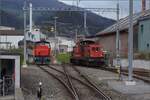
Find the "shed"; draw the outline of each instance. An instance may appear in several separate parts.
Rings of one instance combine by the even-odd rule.
[[[20,88],[20,55],[16,53],[10,53],[3,51],[1,51],[0,54],[0,76],[1,80],[5,80],[4,79],[6,80],[2,82],[6,83],[4,85],[4,86],[8,84],[6,84],[7,80],[6,81],[7,77],[10,81],[12,83],[10,84],[12,88],[11,89],[11,90],[8,89],[7,93],[8,92],[7,94],[6,91],[5,92],[6,88],[4,91],[3,89],[3,95],[9,95],[10,91],[11,92],[11,95],[15,93],[16,92],[15,90]]]

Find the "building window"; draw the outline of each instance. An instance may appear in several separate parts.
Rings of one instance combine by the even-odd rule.
[[[143,34],[144,29],[144,25],[141,25],[141,33]]]
[[[150,45],[148,44],[150,43],[147,43],[147,47],[148,49]]]

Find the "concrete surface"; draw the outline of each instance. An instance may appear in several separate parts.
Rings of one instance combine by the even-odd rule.
[[[0,100],[14,100],[14,96],[0,96]]]
[[[15,100],[24,100],[24,98],[21,88],[16,88],[15,91]],[[0,98],[0,100],[1,100],[1,99]]]
[[[106,94],[111,94],[112,100],[150,100],[150,84],[147,84],[140,80],[134,78],[134,80],[136,83],[136,85],[134,86],[131,85],[127,86],[126,83],[127,79],[128,81],[128,77],[126,76],[122,76],[123,78],[123,82],[118,81],[119,77],[117,76],[119,75],[111,72],[98,69],[83,67],[79,67],[80,71],[82,71],[89,77],[94,80],[95,80],[96,83],[99,84],[100,88],[104,90],[105,91],[107,91]]]
[[[133,68],[141,68],[150,70],[150,61],[146,60],[133,60]],[[121,59],[121,63],[122,67],[127,67],[128,65],[128,59]],[[116,59],[114,59],[113,62],[113,66],[117,65],[116,64]]]
[[[124,81],[110,80],[112,81],[108,81],[108,86],[121,93],[126,94],[146,94],[150,93],[150,85],[140,81],[136,81],[136,85],[126,85],[125,81]]]

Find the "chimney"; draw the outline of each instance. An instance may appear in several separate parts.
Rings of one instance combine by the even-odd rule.
[[[143,13],[146,9],[146,0],[142,0],[142,11]]]

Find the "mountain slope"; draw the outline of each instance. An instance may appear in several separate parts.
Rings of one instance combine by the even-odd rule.
[[[66,25],[62,26],[63,25],[59,25],[62,27],[58,27],[58,29],[60,33],[64,33],[66,34],[70,31],[70,27],[74,28],[78,25],[82,28],[78,29],[80,30],[80,33],[84,33],[83,30],[83,13],[79,12],[42,12],[38,13],[34,13],[33,19],[34,17],[34,22],[36,25],[40,25],[44,22],[46,21],[50,21],[53,22],[54,20],[53,16],[58,16],[58,22],[65,23],[71,23],[71,27],[69,24],[66,28]],[[23,14],[22,9],[24,1],[25,0],[1,0],[1,8],[5,14],[6,15],[2,14],[3,18],[2,23],[2,25],[12,26],[17,28],[18,29],[24,28],[23,27]],[[99,16],[95,14],[89,12],[87,17],[87,21],[88,29],[90,34],[94,34],[99,31],[109,26],[110,25],[111,25],[116,21],[100,16]],[[33,7],[48,7],[52,8],[71,7],[67,5],[60,2],[56,0],[27,0],[29,4],[29,2],[31,2],[33,3]],[[6,16],[8,16],[8,17],[4,17]]]

